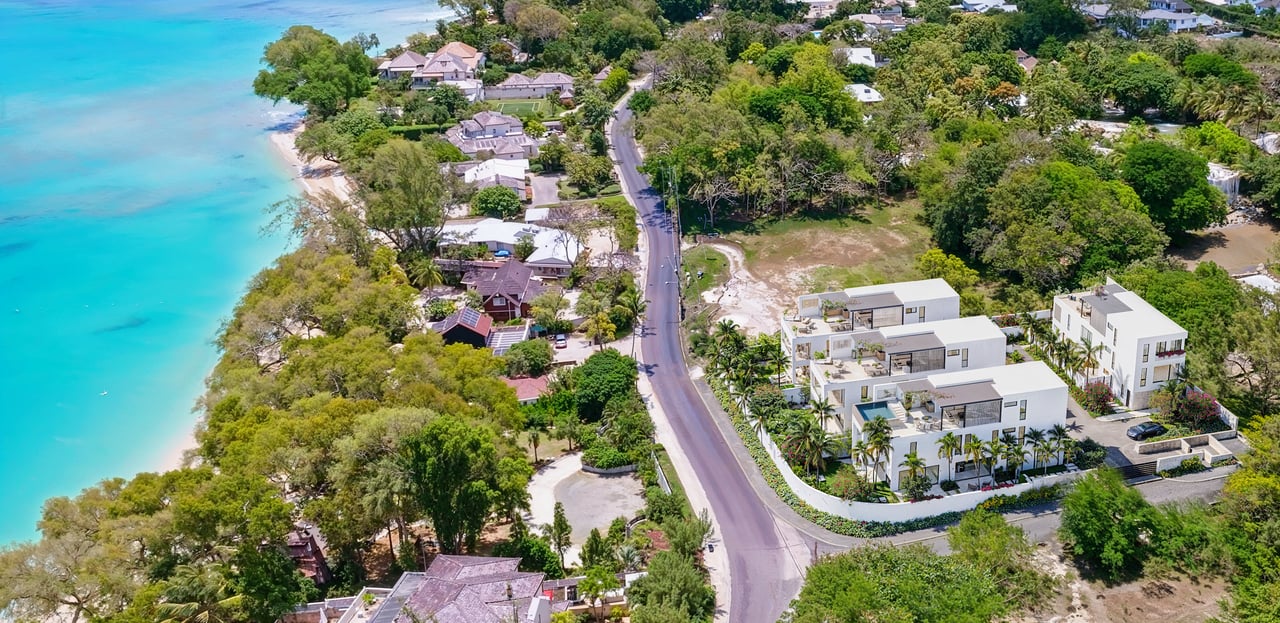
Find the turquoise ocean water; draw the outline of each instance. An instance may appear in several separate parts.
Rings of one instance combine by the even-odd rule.
[[[263,46],[292,24],[312,24],[345,39],[359,31],[377,33],[385,47],[431,25],[444,14],[429,0],[240,0],[0,1],[0,544],[33,537],[41,502],[51,495],[71,495],[103,478],[162,468],[196,422],[191,409],[217,356],[210,342],[251,276],[285,249],[285,240],[260,237],[265,207],[298,191],[268,141],[269,129],[289,119],[297,110],[255,99],[250,86]]]

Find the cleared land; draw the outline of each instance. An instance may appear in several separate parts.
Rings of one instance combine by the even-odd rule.
[[[1173,250],[1172,254],[1193,266],[1201,262],[1213,261],[1232,273],[1252,270],[1269,259],[1271,248],[1280,236],[1280,223],[1270,221],[1232,225],[1195,234],[1182,248]]]

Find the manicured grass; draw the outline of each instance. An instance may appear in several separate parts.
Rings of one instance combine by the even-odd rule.
[[[684,269],[688,276],[683,292],[686,301],[697,304],[701,302],[701,296],[703,292],[723,284],[727,280],[729,263],[727,258],[721,253],[705,246],[698,246],[684,252],[683,259]],[[698,276],[699,271],[703,272],[702,277]]]
[[[522,117],[533,115],[546,116],[549,112],[546,100],[502,100],[494,102],[500,113]]]

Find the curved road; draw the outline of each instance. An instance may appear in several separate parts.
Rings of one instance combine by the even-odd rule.
[[[675,258],[678,243],[670,213],[665,210],[661,197],[638,170],[641,160],[631,130],[632,111],[623,102],[618,109],[609,137],[619,164],[629,199],[633,202],[642,221],[648,242],[646,295],[650,301],[642,330],[642,351],[645,370],[653,386],[654,393],[679,440],[680,445],[702,483],[719,526],[719,535],[728,556],[731,580],[729,623],[775,622],[799,590],[801,578],[780,529],[789,529],[777,523],[768,506],[758,497],[690,379],[680,336],[680,305]]]

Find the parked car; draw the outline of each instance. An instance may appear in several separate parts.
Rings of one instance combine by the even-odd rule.
[[[555,336],[554,343],[554,348],[559,349],[563,349],[567,348],[567,336],[564,334],[559,334]]]
[[[494,257],[499,258],[506,258],[511,256],[511,252],[505,249],[500,249],[494,253]]]
[[[1160,424],[1153,422],[1146,422],[1130,427],[1127,431],[1127,436],[1136,441],[1140,441],[1166,433],[1167,429]]]

